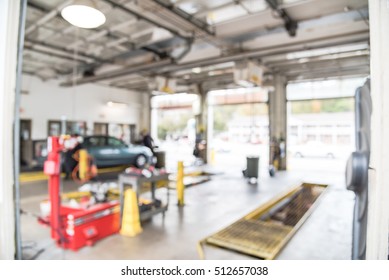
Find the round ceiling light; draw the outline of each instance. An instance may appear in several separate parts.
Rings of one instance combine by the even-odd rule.
[[[69,5],[62,9],[61,14],[63,18],[71,24],[78,27],[90,29],[91,28],[96,28],[100,26],[105,23],[106,19],[105,15],[99,10],[96,7],[92,1],[75,1],[74,4]]]

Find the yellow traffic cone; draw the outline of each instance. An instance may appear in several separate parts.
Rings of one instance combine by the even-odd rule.
[[[120,234],[131,237],[134,237],[142,232],[140,221],[139,208],[138,202],[136,194],[132,189],[125,190],[125,195],[123,211],[122,224]]]

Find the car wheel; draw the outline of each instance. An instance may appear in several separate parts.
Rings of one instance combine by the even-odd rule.
[[[298,158],[302,158],[303,157],[301,153],[300,152],[296,152],[294,156]]]
[[[142,154],[138,155],[135,159],[135,166],[138,168],[144,168],[147,163],[147,159],[145,155]]]
[[[327,158],[334,159],[335,158],[334,155],[335,154],[329,153],[327,154]]]

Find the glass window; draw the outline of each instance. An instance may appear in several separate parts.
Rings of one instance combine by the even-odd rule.
[[[120,147],[124,146],[123,142],[121,140],[111,137],[109,137],[108,140],[108,145],[111,146]]]
[[[59,121],[55,121],[49,120],[48,123],[48,136],[59,136],[61,133],[61,122]]]
[[[296,125],[292,125],[294,126],[290,126],[290,133],[294,135],[297,135],[298,133],[298,126]]]
[[[349,135],[338,135],[337,138],[337,144],[350,144],[351,142],[351,136]]]
[[[66,133],[69,134],[73,134],[86,135],[86,128],[87,130],[86,122],[82,121],[67,121],[66,124]]]
[[[105,146],[106,144],[105,137],[91,137],[87,139],[87,144],[92,147],[98,147]]]
[[[319,99],[335,98],[344,97],[353,97],[355,94],[355,89],[365,82],[365,78],[349,78],[351,79],[328,80],[321,81],[303,82],[289,83],[287,86],[287,100],[296,100]]]
[[[264,103],[268,101],[268,90],[264,88],[256,87],[251,88],[240,88],[234,89],[214,90],[209,92],[208,99],[208,104],[212,105],[243,104]]]
[[[307,135],[306,137],[307,141],[315,141],[316,139],[316,135]]]
[[[321,135],[320,138],[321,142],[324,143],[328,144],[332,144],[332,139],[333,139],[332,135]]]

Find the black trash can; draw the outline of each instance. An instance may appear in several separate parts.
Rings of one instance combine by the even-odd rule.
[[[158,168],[164,168],[166,167],[165,156],[165,151],[157,150],[154,154],[156,158],[156,162],[155,167]]]
[[[250,156],[246,158],[247,160],[247,167],[244,173],[245,177],[250,178],[254,178],[258,179],[259,175],[259,157],[254,156]]]

